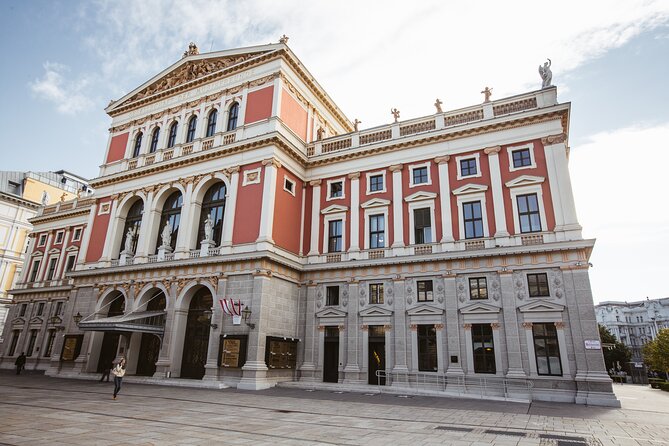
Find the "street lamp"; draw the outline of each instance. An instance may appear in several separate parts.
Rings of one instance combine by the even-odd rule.
[[[76,325],[77,323],[77,326],[83,317],[80,313],[81,312],[77,312],[77,314],[73,316],[73,319]]]
[[[248,320],[252,312],[247,306],[242,311],[242,313],[243,319],[247,326],[248,326],[252,329],[256,328],[254,323],[249,323]]]

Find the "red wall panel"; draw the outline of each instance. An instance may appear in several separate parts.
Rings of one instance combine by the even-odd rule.
[[[308,116],[307,112],[300,103],[295,100],[285,89],[282,89],[282,93],[280,117],[284,123],[304,141],[306,141],[307,135],[307,126]]]
[[[247,97],[247,101],[245,113],[244,124],[252,123],[260,120],[270,118],[272,110],[273,91],[274,87],[269,87],[254,91],[249,93]]]
[[[262,167],[261,163],[255,163],[243,167],[240,172],[238,185],[233,185],[238,190],[233,233],[233,244],[251,243],[257,240],[259,233],[262,203],[263,187],[264,169],[260,169],[260,182],[255,184],[249,184],[243,187],[244,172]]]
[[[122,134],[113,136],[111,140],[107,158],[106,163],[109,163],[123,159],[125,155],[125,152],[129,135],[129,133],[124,133]]]
[[[102,255],[103,251],[108,227],[110,219],[110,213],[99,215],[95,216],[92,229],[86,256],[86,262],[95,262],[99,260]],[[103,203],[111,203],[107,200],[98,202],[98,210]]]
[[[276,245],[296,254],[299,254],[300,236],[300,226],[302,214],[302,197],[303,193],[302,182],[294,175],[283,167],[278,170],[277,176],[273,228],[273,239]],[[284,189],[284,176],[294,182],[294,188],[295,196]]]

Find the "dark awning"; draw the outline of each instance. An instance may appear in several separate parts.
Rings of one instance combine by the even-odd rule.
[[[79,328],[83,331],[124,332],[133,332],[150,333],[160,335],[164,334],[165,311],[145,311],[143,312],[136,312],[123,315],[102,318],[91,320],[83,320],[79,322]]]

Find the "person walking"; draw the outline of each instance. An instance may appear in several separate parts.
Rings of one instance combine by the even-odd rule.
[[[126,369],[126,362],[125,358],[122,358],[117,365],[113,368],[111,373],[115,376],[114,381],[114,388],[113,399],[115,400],[117,397],[117,395],[120,390],[123,376],[125,375]]]
[[[102,375],[99,381],[102,382],[106,379],[107,382],[111,381],[110,380],[110,373],[113,366],[113,363],[110,361],[105,361],[103,368]]]
[[[15,362],[16,370],[16,375],[20,375],[21,371],[25,369],[26,357],[24,352],[22,352],[17,358]]]

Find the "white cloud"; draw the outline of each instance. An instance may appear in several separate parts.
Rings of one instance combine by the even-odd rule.
[[[667,297],[666,285],[663,280],[669,270],[669,260],[666,254],[669,250],[669,208],[666,204],[667,178],[666,167],[669,163],[669,154],[666,150],[666,143],[669,139],[669,123],[650,127],[631,127],[597,134],[591,137],[588,142],[572,150],[570,161],[570,168],[580,224],[584,227],[584,237],[596,237],[597,241],[591,260],[595,267],[590,271],[595,301],[614,300],[639,300],[647,296],[652,298]]]
[[[54,103],[58,112],[65,114],[74,114],[89,109],[93,103],[83,92],[89,83],[86,79],[76,81],[72,81],[65,78],[65,74],[70,71],[67,66],[56,63],[46,62],[44,66],[45,73],[42,77],[29,84],[30,88],[36,96]]]

